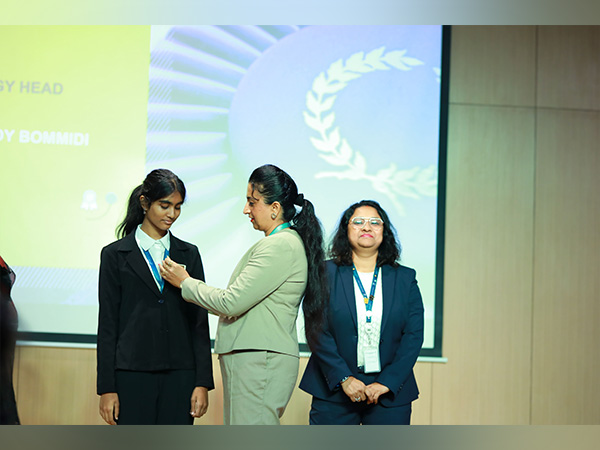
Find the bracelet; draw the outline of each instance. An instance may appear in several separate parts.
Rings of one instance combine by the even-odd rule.
[[[345,376],[339,383],[340,387],[346,380],[348,380],[350,376]]]

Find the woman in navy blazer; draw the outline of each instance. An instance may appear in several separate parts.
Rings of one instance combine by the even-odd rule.
[[[299,387],[313,396],[310,414],[310,424],[410,424],[411,402],[419,397],[413,370],[423,342],[424,312],[422,300],[413,269],[399,265],[400,247],[388,216],[376,201],[364,200],[350,206],[343,214],[332,242],[331,255],[333,259],[327,262],[330,291],[330,300],[326,324],[317,345],[313,346],[310,359]]]
[[[168,229],[179,216],[181,205],[185,198],[185,185],[175,174],[165,169],[157,169],[148,174],[143,184],[134,189],[130,197],[126,217],[117,232],[124,237],[102,249],[99,279],[99,310],[97,360],[97,392],[100,396],[100,414],[108,424],[193,424],[193,418],[202,416],[208,408],[208,390],[214,388],[207,312],[184,301],[179,290],[161,279],[156,269],[165,256],[169,254],[197,278],[204,279],[203,267],[197,247],[173,236]]]

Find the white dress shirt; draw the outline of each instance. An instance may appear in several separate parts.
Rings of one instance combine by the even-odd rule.
[[[160,291],[161,288],[153,273],[150,264],[143,251],[148,251],[150,254],[155,265],[158,271],[158,264],[163,262],[165,250],[170,250],[170,234],[168,231],[165,236],[158,240],[155,240],[146,234],[141,228],[141,224],[139,224],[135,232],[135,238],[154,280]]]
[[[382,294],[382,271],[380,270],[378,275],[372,309],[371,323],[367,325],[366,318],[366,307],[363,296],[353,276],[353,281],[356,303],[358,332],[357,353],[357,362],[358,366],[364,366],[364,349],[370,345],[378,348],[380,336],[380,329],[383,309],[382,306],[383,299]],[[370,294],[374,272],[366,273],[357,272],[367,296]],[[368,332],[369,326],[371,331]]]

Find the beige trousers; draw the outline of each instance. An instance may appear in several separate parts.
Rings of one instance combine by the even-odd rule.
[[[278,425],[288,403],[296,383],[299,369],[299,357],[273,352],[248,350],[229,353],[219,355],[224,391],[223,405],[224,425]]]

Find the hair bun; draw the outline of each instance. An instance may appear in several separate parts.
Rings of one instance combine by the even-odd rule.
[[[304,205],[304,197],[302,193],[299,193],[294,203],[295,205],[302,206]]]

